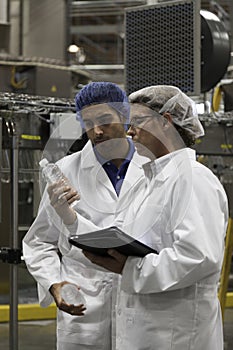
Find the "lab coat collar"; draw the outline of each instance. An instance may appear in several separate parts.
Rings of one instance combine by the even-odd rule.
[[[111,182],[106,173],[99,162],[98,162],[93,149],[90,139],[82,150],[81,153],[81,166],[83,170],[86,169],[87,176],[95,176],[97,185],[99,182],[103,186],[111,191],[113,196],[117,196]],[[128,193],[129,189],[136,184],[140,180],[144,177],[144,173],[142,167],[146,163],[150,160],[148,158],[141,156],[135,151],[127,171],[120,193],[120,197],[121,197]]]
[[[81,157],[81,164],[82,168],[88,168],[95,167],[96,165],[97,159],[95,154],[93,150],[93,147],[90,140],[86,143],[86,144],[82,150]],[[142,168],[142,165],[149,162],[149,159],[145,157],[141,156],[135,151],[133,155],[132,160],[136,165],[137,167]]]
[[[88,141],[84,147],[81,152],[81,165],[82,169],[88,168],[92,168],[92,167],[96,166],[96,161],[97,161],[96,157],[94,153],[92,144],[90,140],[88,140]]]
[[[177,169],[184,160],[195,160],[196,158],[196,154],[195,150],[186,147],[170,153],[144,165],[143,166],[144,171],[147,178],[151,180],[152,178],[156,176],[157,180],[163,181],[167,179],[173,172],[177,170]]]

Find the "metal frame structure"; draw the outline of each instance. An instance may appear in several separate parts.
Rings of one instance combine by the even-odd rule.
[[[53,114],[53,118],[57,118],[62,112],[66,112],[68,117],[70,117],[70,112],[75,111],[74,102],[71,100],[60,98],[33,96],[24,94],[4,93],[0,93],[0,189],[0,220],[2,212],[2,191],[1,182],[4,171],[2,159],[3,149],[3,145],[9,149],[10,159],[10,191],[11,203],[10,208],[9,241],[10,247],[0,247],[0,260],[10,265],[10,322],[9,342],[10,350],[18,350],[18,265],[21,261],[21,250],[19,246],[19,175],[20,171],[19,166],[19,153],[20,149],[29,149],[31,150],[42,149],[48,141],[49,135],[47,128],[42,130],[42,126],[48,125],[52,124],[51,114]],[[38,128],[38,132],[41,132],[41,137],[34,135],[26,135],[25,125],[29,122],[30,118],[33,132]],[[24,171],[38,172],[38,164],[33,163],[31,169],[20,169]],[[75,139],[69,140],[69,144],[74,143]],[[65,140],[62,139],[62,146],[64,149]],[[55,140],[57,146],[61,140]],[[58,151],[58,147],[54,148]]]

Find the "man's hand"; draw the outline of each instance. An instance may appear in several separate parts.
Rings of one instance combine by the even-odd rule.
[[[65,184],[63,180],[60,181],[55,183],[51,185],[49,185],[47,190],[49,195],[50,200],[50,204],[53,206],[57,213],[61,218],[65,225],[70,225],[74,223],[76,219],[76,214],[75,210],[70,207],[70,203],[71,204],[75,201],[80,199],[80,197],[75,189],[70,186],[66,184]]]
[[[53,284],[50,288],[49,290],[53,297],[56,304],[59,309],[71,315],[76,316],[83,316],[86,309],[86,307],[82,304],[79,305],[67,304],[61,296],[61,290],[62,286],[69,283],[70,282],[64,281],[62,282]]]
[[[128,256],[123,255],[116,250],[114,249],[109,249],[108,252],[109,257],[107,256],[105,257],[94,254],[91,253],[87,251],[82,251],[86,258],[87,258],[93,263],[100,266],[105,268],[110,271],[116,273],[121,274]]]

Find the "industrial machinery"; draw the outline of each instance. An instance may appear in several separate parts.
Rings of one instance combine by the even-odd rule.
[[[203,114],[199,116],[205,130],[205,136],[197,140],[195,147],[199,161],[201,162],[213,171],[215,175],[219,178],[225,189],[229,200],[230,216],[233,217],[233,111],[231,112],[225,112],[221,114],[211,113],[207,114]]]
[[[0,212],[0,247],[5,248],[1,250],[0,259],[6,262],[10,259],[12,262],[12,256],[7,256],[13,252],[6,249],[20,249],[22,238],[28,229],[36,215],[40,198],[39,173],[39,162],[44,155],[51,161],[55,161],[67,154],[82,148],[84,141],[80,126],[75,117],[75,107],[73,101],[66,99],[50,97],[42,97],[23,94],[5,93],[0,93]],[[4,294],[9,295],[9,267],[6,263],[1,269],[1,274],[0,278],[1,290],[0,294]]]
[[[39,162],[44,156],[51,161],[55,161],[67,154],[81,149],[87,140],[82,134],[81,125],[76,121],[74,101],[61,98],[35,96],[23,94],[5,93],[0,93],[0,232],[0,261],[1,269],[0,284],[1,288],[0,292],[1,302],[5,304],[10,304],[10,338],[11,348],[17,348],[18,332],[17,322],[18,318],[18,303],[25,303],[25,291],[31,288],[35,295],[26,295],[27,302],[32,299],[36,300],[36,284],[25,268],[21,258],[22,254],[21,241],[36,215],[40,199],[39,172]],[[24,293],[19,294],[21,288]]]
[[[194,99],[196,103],[206,104],[208,95],[212,94],[211,90],[224,78],[229,65],[231,52],[229,35],[224,25],[218,17],[212,12],[200,9],[201,2],[197,0],[176,0],[172,1],[161,1],[151,4],[126,9],[125,16],[125,86],[128,93],[132,92],[150,85],[175,85]],[[225,96],[231,95],[231,98],[224,99],[225,105],[220,112],[215,112],[215,108],[209,109],[205,108],[200,117],[206,132],[205,137],[198,140],[195,146],[199,159],[209,167],[218,176],[225,187],[229,198],[231,213],[232,217],[233,196],[233,83],[222,86]]]
[[[146,86],[162,84],[169,85],[174,85],[178,87],[184,92],[193,96],[198,96],[202,93],[207,92],[219,82],[226,72],[230,61],[230,39],[224,25],[216,15],[208,11],[200,9],[200,0],[174,0],[172,1],[165,1],[152,5],[141,6],[133,8],[127,8],[125,16],[125,83],[127,92],[130,93]]]

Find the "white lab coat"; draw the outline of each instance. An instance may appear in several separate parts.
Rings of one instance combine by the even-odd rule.
[[[87,309],[85,315],[81,317],[72,316],[59,310],[57,318],[57,337],[59,341],[76,344],[93,345],[97,349],[111,349],[111,323],[112,301],[114,297],[112,293],[112,286],[118,275],[108,272],[91,263],[81,252],[78,248],[71,246],[68,241],[69,232],[62,222],[49,202],[47,191],[45,191],[41,203],[37,217],[23,240],[23,253],[27,267],[38,283],[39,303],[45,307],[54,301],[49,291],[51,285],[65,280],[75,283],[80,286],[86,300]],[[105,227],[111,225],[117,212],[121,213],[122,208],[120,203],[129,192],[130,188],[140,181],[144,175],[142,165],[146,160],[135,153],[129,167],[119,195],[117,196],[111,182],[100,164],[96,159],[90,140],[81,151],[64,158],[57,163],[63,172],[69,179],[81,196],[76,208],[79,213],[79,230],[82,230],[82,219],[85,232],[85,222],[91,222],[99,227]],[[61,260],[57,253],[58,249],[62,255]],[[67,343],[66,350],[70,349]]]
[[[146,183],[138,191],[137,196],[132,195],[132,204],[127,213],[122,228],[129,233],[155,248],[160,254],[150,254],[143,258],[133,257],[128,258],[123,270],[121,284],[119,284],[116,308],[116,350],[223,350],[223,338],[221,312],[217,294],[217,290],[224,250],[224,240],[228,216],[228,208],[226,195],[219,181],[213,173],[195,160],[195,151],[186,148],[160,158],[145,166]]]

